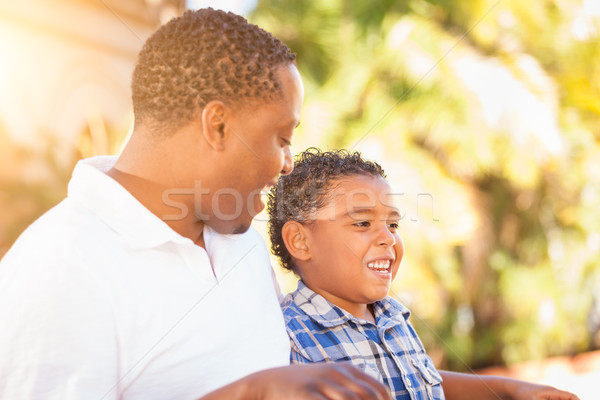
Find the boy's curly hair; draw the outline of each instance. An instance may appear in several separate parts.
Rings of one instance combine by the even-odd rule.
[[[271,242],[271,249],[273,254],[278,257],[283,268],[298,274],[291,256],[286,247],[282,235],[282,228],[287,221],[297,221],[303,223],[311,222],[312,217],[316,211],[325,206],[330,199],[329,195],[335,181],[351,175],[365,175],[386,178],[385,172],[380,165],[375,162],[364,160],[359,152],[350,153],[346,150],[338,150],[323,152],[316,148],[310,148],[294,157],[294,168],[291,174],[280,177],[276,186],[272,188],[268,195],[268,203],[267,208],[269,216],[268,229]]]
[[[143,122],[154,134],[168,135],[192,120],[196,111],[212,100],[218,100],[235,105],[244,99],[255,98],[269,101],[281,95],[281,89],[275,75],[276,67],[294,63],[295,56],[286,45],[269,33],[236,14],[208,8],[195,11],[188,11],[159,28],[145,43],[139,55],[132,79],[132,98],[136,125]]]

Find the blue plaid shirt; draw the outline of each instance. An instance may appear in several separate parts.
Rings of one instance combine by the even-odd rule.
[[[299,281],[297,290],[287,295],[282,304],[283,313],[291,343],[291,363],[330,362],[348,361],[366,373],[387,385],[396,400],[438,400],[445,399],[441,385],[442,379],[424,348],[414,329],[408,320],[410,312],[407,308],[388,296],[384,299],[373,304],[376,324],[356,317],[332,304]]]

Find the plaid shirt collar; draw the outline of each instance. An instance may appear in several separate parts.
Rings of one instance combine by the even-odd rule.
[[[358,324],[371,324],[370,322],[356,317],[344,310],[330,303],[326,299],[309,288],[304,284],[302,280],[299,280],[297,290],[290,294],[292,301],[313,320],[325,327],[333,327],[345,324],[350,320]],[[409,320],[410,310],[391,297],[388,296],[381,300],[373,303],[373,308],[375,315],[377,326],[383,328],[388,328],[392,325],[403,322],[397,319]],[[386,326],[379,326],[381,322]]]

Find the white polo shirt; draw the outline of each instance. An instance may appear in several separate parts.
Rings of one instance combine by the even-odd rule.
[[[253,228],[241,235],[220,235],[206,226],[204,232],[205,250],[177,233],[143,206],[119,184],[104,173],[114,164],[116,157],[103,156],[81,161],[75,168],[66,199],[39,219],[25,231],[0,263],[0,399],[194,399],[255,371],[289,364],[289,341],[273,283],[268,253],[263,240]]]

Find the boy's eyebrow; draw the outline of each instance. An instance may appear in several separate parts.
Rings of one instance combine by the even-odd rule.
[[[367,207],[363,208],[357,208],[349,209],[345,214],[345,215],[362,214],[371,214],[374,212],[373,208],[370,208]]]
[[[389,217],[394,218],[401,219],[401,215],[399,211],[397,209],[393,209],[389,214]]]
[[[349,216],[355,215],[356,214],[373,214],[375,209],[371,208],[355,208],[347,211],[344,215]],[[391,218],[396,218],[400,219],[401,215],[397,209],[393,208],[389,211],[388,217]]]

